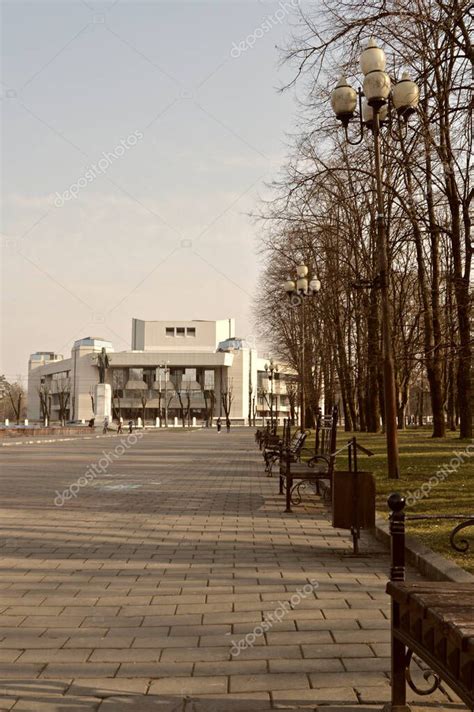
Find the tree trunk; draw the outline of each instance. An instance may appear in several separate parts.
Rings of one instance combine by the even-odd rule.
[[[378,298],[376,289],[372,287],[369,297],[369,308],[367,324],[368,331],[367,344],[367,361],[368,367],[367,376],[366,399],[366,413],[367,431],[373,433],[379,432],[380,428],[380,412],[381,404],[379,398],[379,377],[381,365],[380,363],[379,334],[379,319]]]

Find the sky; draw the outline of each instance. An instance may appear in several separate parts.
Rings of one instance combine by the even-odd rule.
[[[257,254],[259,226],[248,215],[258,209],[259,197],[269,194],[264,184],[275,178],[287,154],[289,137],[295,126],[296,103],[291,91],[282,93],[277,90],[291,76],[289,67],[281,67],[279,49],[287,40],[295,23],[296,0],[184,1],[68,0],[3,3],[2,112],[2,172],[3,334],[1,371],[10,381],[26,375],[29,353],[45,350],[68,355],[74,340],[91,335],[111,340],[116,351],[130,348],[132,319],[213,319],[236,317],[238,336],[259,342],[251,311],[261,263]]]

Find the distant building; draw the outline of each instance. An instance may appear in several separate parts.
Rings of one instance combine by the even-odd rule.
[[[233,423],[248,423],[249,419],[270,418],[270,410],[280,420],[296,410],[296,377],[281,365],[271,381],[265,370],[266,359],[258,355],[256,350],[244,340],[235,337],[235,319],[212,321],[147,321],[132,319],[132,350],[115,352],[111,342],[98,337],[86,337],[75,342],[69,358],[50,352],[38,352],[30,356],[28,386],[28,416],[31,421],[44,420],[44,403],[49,403],[50,420],[86,421],[94,416],[94,392],[99,379],[97,356],[104,348],[109,359],[106,381],[111,387],[114,418],[122,416],[124,420],[141,418],[150,423],[167,418],[168,424],[173,424],[175,419],[201,423],[225,417],[230,402],[230,418]]]

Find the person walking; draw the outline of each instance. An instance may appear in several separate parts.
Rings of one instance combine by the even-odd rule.
[[[109,422],[107,415],[104,419],[103,426],[103,434],[107,434],[108,430]]]
[[[117,434],[122,434],[123,432],[123,418],[121,415],[118,420],[118,423]]]
[[[217,432],[220,433],[221,431],[221,422],[222,422],[220,417],[219,416],[216,422]]]
[[[228,433],[230,432],[231,422],[229,418],[227,418],[226,421],[226,429]]]
[[[129,420],[128,425],[129,433],[130,435],[133,431],[133,420]]]

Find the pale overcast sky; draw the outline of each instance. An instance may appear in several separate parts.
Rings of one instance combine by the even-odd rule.
[[[295,21],[296,0],[231,2],[226,0],[181,2],[74,1],[25,3],[17,0],[3,4],[3,76],[2,91],[3,139],[3,371],[10,380],[26,372],[29,353],[46,349],[68,355],[74,339],[93,334],[111,340],[116,350],[130,348],[131,319],[237,318],[237,336],[252,337],[250,308],[259,269],[255,251],[257,228],[245,214],[254,210],[265,182],[275,177],[286,155],[287,133],[295,129],[295,106],[291,93],[280,94],[276,89],[289,75],[289,69],[280,69],[277,45],[283,45]]]

